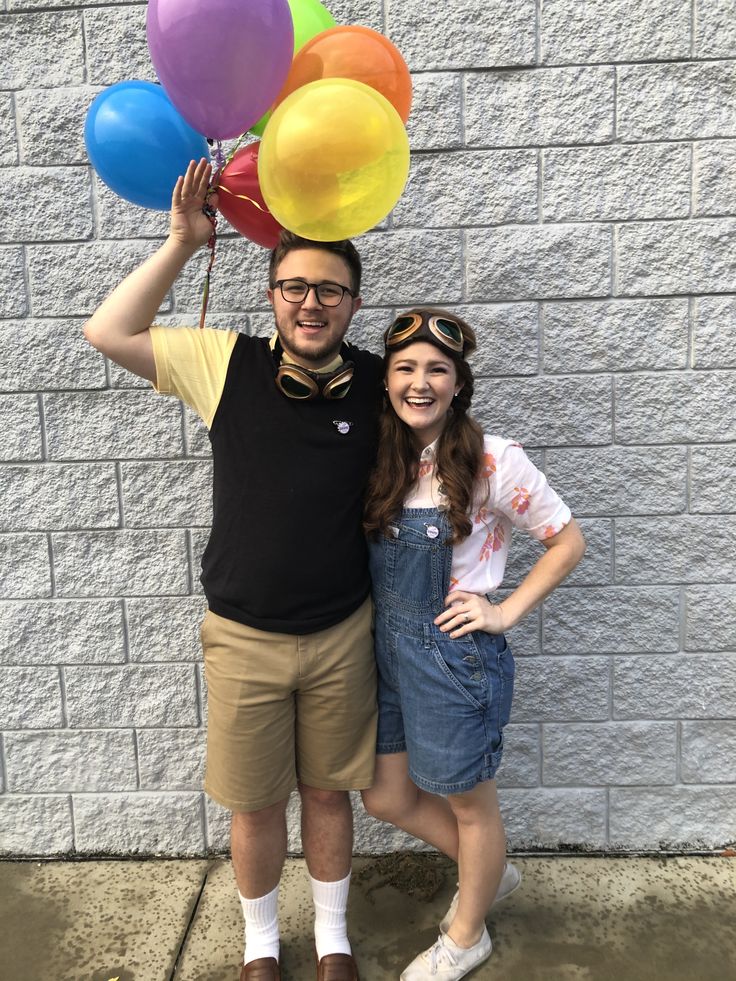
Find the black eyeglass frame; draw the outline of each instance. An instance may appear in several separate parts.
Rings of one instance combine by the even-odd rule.
[[[441,346],[455,355],[464,356],[465,340],[460,323],[447,315],[428,315],[416,312],[399,315],[385,332],[384,341],[387,350],[395,349],[407,343],[425,339]],[[459,340],[454,339],[443,332],[440,326],[440,322],[446,322],[458,331]],[[405,326],[400,327],[403,321],[407,322]]]
[[[273,283],[273,288],[278,287],[282,297],[285,301],[294,304],[304,302],[308,295],[310,290],[314,290],[317,301],[321,306],[332,307],[338,307],[342,302],[346,293],[354,298],[356,294],[354,290],[341,284],[329,281],[325,281],[320,283],[311,283],[297,277],[277,280]],[[286,296],[283,288],[285,283],[298,283],[305,287],[304,295],[298,299],[291,299]],[[333,303],[327,302],[321,297],[320,292],[321,288],[328,286],[342,290],[339,300]]]

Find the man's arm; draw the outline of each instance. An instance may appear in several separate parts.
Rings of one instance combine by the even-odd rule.
[[[191,162],[184,177],[179,178],[172,194],[172,203],[170,233],[164,244],[147,260],[116,287],[84,326],[85,337],[95,348],[126,369],[153,382],[157,379],[149,328],[164,298],[189,259],[209,239],[213,226],[203,211],[212,166],[203,159]],[[209,204],[216,207],[216,196],[211,196]]]

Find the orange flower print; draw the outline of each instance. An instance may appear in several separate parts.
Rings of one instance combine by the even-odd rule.
[[[449,587],[449,591],[451,591],[457,588],[459,584],[459,580],[456,578],[451,576],[450,579]]]
[[[530,502],[530,492],[524,487],[516,487],[515,485],[514,490],[517,493],[512,497],[511,504],[513,510],[515,510],[520,516],[528,510]]]
[[[496,472],[496,460],[492,453],[485,453],[482,471],[482,477],[489,478]]]
[[[433,461],[429,460],[420,461],[418,474],[419,478],[425,477],[432,473],[434,465]]]
[[[558,533],[562,529],[558,529],[554,526],[546,526],[544,530],[543,537],[545,539],[552,537]]]
[[[502,546],[504,541],[504,531],[502,526],[496,525],[493,529],[489,531],[480,552],[479,561],[489,560],[493,552],[497,552]]]
[[[488,524],[488,518],[490,513],[487,507],[481,506],[475,518],[475,523],[479,523]]]

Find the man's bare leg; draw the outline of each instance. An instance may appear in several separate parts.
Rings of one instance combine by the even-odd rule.
[[[352,808],[348,792],[323,790],[300,784],[302,803],[302,842],[309,873],[315,907],[315,942],[318,960],[329,954],[344,955],[352,954],[347,934],[346,911],[352,861],[353,828]]]
[[[267,957],[279,958],[278,901],[278,887],[286,854],[287,838],[285,815],[288,797],[272,806],[253,812],[237,812],[232,815],[231,836],[232,860],[244,915],[246,940],[244,963]]]

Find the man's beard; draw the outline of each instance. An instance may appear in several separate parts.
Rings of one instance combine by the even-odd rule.
[[[291,323],[285,329],[277,318],[276,325],[282,347],[292,355],[300,358],[306,362],[328,362],[338,355],[349,324],[346,324],[341,334],[336,338],[334,334],[334,326],[329,328],[323,328],[326,334],[330,330],[330,336],[325,338],[319,345],[304,343],[300,341],[297,335],[298,327]]]

